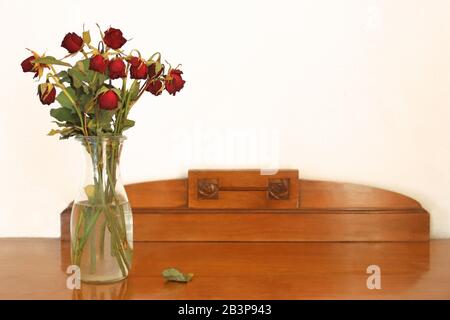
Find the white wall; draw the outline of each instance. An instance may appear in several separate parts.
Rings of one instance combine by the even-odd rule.
[[[182,63],[187,85],[177,97],[146,95],[133,112],[138,125],[129,133],[123,156],[122,172],[125,182],[184,176],[189,167],[254,167],[258,165],[257,153],[236,147],[230,159],[221,154],[226,140],[236,131],[235,144],[245,135],[256,139],[274,132],[278,134],[279,144],[270,155],[278,158],[281,167],[300,168],[302,177],[362,183],[402,192],[419,200],[432,214],[432,237],[450,237],[450,1],[446,0],[250,1],[51,1],[0,0],[1,75],[0,80],[0,178],[0,236],[59,236],[59,213],[75,195],[82,169],[80,151],[75,141],[63,142],[45,135],[51,127],[48,107],[41,105],[36,96],[36,85],[29,74],[22,74],[19,64],[27,56],[26,47],[58,56],[66,52],[59,46],[65,32],[80,31],[84,23],[94,31],[96,22],[121,28],[127,38],[134,38],[126,48],[136,47],[149,54],[159,50],[173,64]],[[214,137],[220,140],[217,151],[213,146]]]

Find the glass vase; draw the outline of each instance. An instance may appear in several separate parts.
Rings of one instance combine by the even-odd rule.
[[[109,283],[121,280],[127,277],[131,267],[133,252],[133,229],[132,214],[124,186],[121,181],[119,168],[122,145],[126,137],[120,136],[94,137],[76,137],[81,144],[85,155],[86,163],[83,182],[78,195],[73,204],[70,227],[71,233],[71,254],[72,264],[79,266],[81,274],[81,281],[91,283]]]

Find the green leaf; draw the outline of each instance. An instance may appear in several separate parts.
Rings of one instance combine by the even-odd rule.
[[[89,44],[90,44],[91,40],[90,32],[88,31],[84,31],[82,35],[82,36],[84,43]]]
[[[38,58],[34,60],[35,63],[51,65],[59,65],[64,66],[71,67],[71,64],[62,61],[55,58],[56,57],[49,56],[44,57]]]
[[[89,130],[96,132],[96,123],[97,123],[95,119],[90,119],[89,121],[88,119],[88,123],[87,126]]]
[[[104,110],[100,109],[98,113],[97,121],[98,123],[99,128],[105,132],[109,132],[111,131],[111,127],[112,119],[115,113],[115,111]]]
[[[64,108],[51,109],[50,111],[50,115],[57,120],[61,122],[66,122],[75,123],[79,122],[76,114],[71,112],[71,110],[63,107]]]
[[[95,85],[100,86],[102,86],[105,81],[108,77],[104,74],[103,74],[96,72],[92,72],[96,74],[96,77],[93,79],[97,80],[95,81]],[[93,82],[93,81],[94,80],[90,81]]]
[[[191,281],[194,275],[192,273],[184,274],[175,268],[168,268],[163,271],[162,274],[166,281],[183,282],[187,282]]]
[[[48,134],[49,136],[53,136],[57,134],[61,134],[60,140],[61,139],[66,139],[76,134],[77,132],[77,130],[75,128],[71,127],[65,127],[67,128],[59,129],[52,129]]]
[[[71,84],[72,79],[67,75],[67,76],[60,78],[60,82],[62,83],[66,83]]]
[[[87,59],[83,59],[85,60],[81,60],[76,63],[75,66],[79,71],[85,73],[86,70],[88,70],[89,64],[86,65],[86,61],[90,61]]]
[[[73,86],[77,89],[81,87],[83,83],[83,81],[85,77],[80,71],[75,68],[70,68],[72,69],[68,69],[68,73],[70,77],[72,80]]]
[[[84,59],[79,61],[78,61],[75,66],[80,71],[85,75],[83,81],[89,83],[92,89],[92,91],[94,91],[103,84],[106,79],[108,78],[107,75],[95,71],[89,70],[90,60],[91,59]]]
[[[79,98],[78,102],[81,108],[84,112],[88,112],[90,113],[94,111],[94,108],[92,107],[93,103],[95,103],[93,99],[93,95],[88,93],[89,94],[84,93],[79,96]],[[90,103],[89,104],[89,105],[86,104]]]
[[[135,121],[130,119],[125,119],[123,123],[123,130],[126,130],[134,126],[135,125]]]
[[[63,78],[68,77],[68,75],[67,71],[61,71],[59,72],[55,75],[59,78]]]
[[[90,93],[91,87],[85,83],[83,81],[82,85],[82,89],[84,94],[86,94],[86,95]]]
[[[49,133],[46,135],[51,136],[61,133],[62,130],[58,129],[51,129]]]
[[[139,93],[139,81],[135,80],[134,80],[129,90],[130,100],[130,101],[134,101],[137,100]]]
[[[64,91],[61,91],[56,98],[56,99],[60,104],[62,107],[70,109],[74,109],[74,106],[70,99],[69,99]],[[66,87],[66,91],[70,96],[70,97],[76,101],[76,93],[74,89],[69,87]]]
[[[52,123],[54,123],[59,127],[66,127],[67,126],[66,123],[57,121],[52,121]]]

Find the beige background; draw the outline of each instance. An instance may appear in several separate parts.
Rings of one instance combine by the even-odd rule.
[[[82,157],[75,141],[61,142],[45,135],[51,127],[48,107],[41,105],[36,96],[36,84],[29,74],[22,74],[19,63],[27,56],[26,47],[60,57],[66,53],[59,45],[65,33],[72,31],[80,33],[84,22],[96,37],[95,23],[122,28],[127,38],[133,38],[126,48],[138,48],[149,55],[158,50],[174,65],[182,62],[187,85],[177,97],[146,95],[130,116],[138,121],[124,149],[122,171],[125,182],[184,176],[189,167],[257,167],[266,162],[290,168],[300,168],[302,177],[363,183],[398,191],[416,198],[431,212],[433,238],[450,237],[450,18],[450,0],[260,1],[48,1],[0,0],[1,57],[0,98],[2,111],[0,120],[0,236],[59,236],[59,213],[75,195],[82,170]]]

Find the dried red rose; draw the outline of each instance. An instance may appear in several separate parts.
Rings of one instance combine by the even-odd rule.
[[[89,65],[89,69],[95,71],[102,73],[105,73],[109,63],[109,60],[101,55],[99,54],[98,54],[91,57]]]
[[[37,77],[41,78],[43,74],[45,68],[49,68],[47,67],[49,66],[41,63],[34,62],[38,59],[42,57],[35,52],[31,50],[28,51],[31,51],[33,55],[29,57],[22,61],[21,65],[23,72],[33,72],[35,73],[34,78]]]
[[[112,79],[116,79],[126,77],[126,68],[125,64],[122,59],[118,58],[115,58],[109,62],[108,68],[109,70],[109,77]]]
[[[33,70],[34,66],[33,60],[35,60],[35,59],[34,55],[33,55],[22,61],[21,65],[23,72],[36,72]]]
[[[123,35],[120,29],[116,29],[111,27],[106,31],[105,32],[103,40],[105,44],[109,47],[113,49],[118,49],[122,47],[127,41],[123,36]]]
[[[133,79],[146,79],[147,77],[147,66],[144,60],[140,58],[134,57],[132,57],[129,61],[131,66],[130,69],[130,77]]]
[[[108,90],[99,96],[98,101],[99,108],[105,110],[112,110],[116,109],[118,105],[119,99],[118,95],[112,90]]]
[[[43,83],[45,84],[40,84],[38,87],[38,93],[41,103],[45,105],[49,105],[55,101],[56,94],[56,90],[54,86],[52,84],[48,83]]]
[[[161,80],[157,79],[155,80],[151,80],[153,81],[149,82],[146,88],[146,91],[150,92],[154,95],[157,96],[161,94],[163,90],[163,84]]]
[[[174,95],[184,87],[185,81],[183,80],[181,75],[184,73],[180,70],[176,69],[171,69],[168,74],[165,78],[165,88],[169,94]]]
[[[66,49],[67,49],[69,53],[74,53],[80,51],[83,45],[83,39],[75,33],[74,32],[66,34],[60,46]]]
[[[162,66],[159,63],[159,70],[160,71],[156,72],[156,68],[157,64],[155,61],[148,66],[148,77],[151,79],[153,79],[160,76],[164,70]]]

